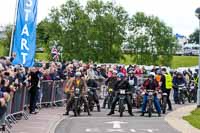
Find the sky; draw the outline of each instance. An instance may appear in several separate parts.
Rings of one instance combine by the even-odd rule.
[[[135,14],[137,12],[143,12],[148,15],[153,15],[157,16],[169,26],[173,28],[174,34],[178,33],[182,35],[188,36],[189,35],[197,28],[198,28],[198,20],[195,16],[195,9],[200,6],[200,0],[115,0],[117,5],[120,5],[124,7],[127,12],[131,15]],[[0,7],[0,25],[13,24],[15,11],[16,0],[1,0]],[[38,0],[38,22],[39,22],[48,15],[50,9],[54,6],[58,7],[59,6],[65,2],[65,0]],[[78,0],[83,4],[85,4],[87,0]],[[108,0],[102,0],[105,1],[110,1]]]

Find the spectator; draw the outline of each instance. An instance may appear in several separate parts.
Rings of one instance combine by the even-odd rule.
[[[36,106],[37,97],[38,85],[39,79],[38,74],[39,72],[35,69],[37,68],[32,68],[31,72],[29,76],[30,84],[31,82],[31,87],[29,91],[30,95],[30,114],[35,114],[38,112],[35,112]]]

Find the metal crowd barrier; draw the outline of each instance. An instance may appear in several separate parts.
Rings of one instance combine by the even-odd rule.
[[[29,90],[28,88],[23,86],[23,87],[18,88],[14,94],[12,95],[10,100],[6,105],[6,113],[5,113],[1,116],[0,117],[0,126],[1,124],[3,128],[4,125],[9,128],[3,129],[2,129],[2,133],[4,130],[10,133],[10,130],[8,129],[12,128],[12,124],[16,124],[17,122],[16,116],[17,117],[24,117],[24,119],[28,120],[29,115],[28,114],[28,110],[30,98]],[[50,80],[46,80],[48,81],[41,81],[40,84],[40,88],[37,95],[38,95],[38,99],[37,106],[39,103],[40,107],[41,107],[46,104],[58,106],[62,106],[65,100],[66,100],[66,96],[64,93],[64,89],[66,82],[64,81],[59,81],[61,80],[56,81]],[[0,108],[0,114],[2,110],[3,111],[1,107]]]

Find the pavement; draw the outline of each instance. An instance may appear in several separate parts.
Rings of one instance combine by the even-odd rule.
[[[170,113],[165,117],[165,121],[167,121],[171,126],[171,127],[175,128],[182,133],[200,133],[200,130],[193,127],[186,121],[182,119],[184,115],[185,116],[190,115],[190,112],[194,110],[195,110],[196,106],[197,105],[189,105],[187,106],[186,106],[179,108],[176,110]]]
[[[140,117],[138,111],[139,110],[133,110],[135,115],[134,117],[130,117],[126,112],[123,117],[119,118],[119,113],[116,111],[115,115],[111,116],[105,116],[110,111],[105,109],[100,112],[92,112],[92,116],[87,116],[87,113],[82,113],[80,117],[74,117],[72,111],[69,116],[65,117],[62,115],[65,111],[65,107],[53,108],[47,108],[43,109],[36,115],[31,115],[28,120],[21,120],[12,128],[11,132],[14,133],[113,133],[143,133],[183,133],[199,133],[199,130],[193,128],[186,122],[182,119],[182,115],[186,115],[194,109],[195,105],[177,105],[174,107],[174,111],[166,115],[162,115],[162,117],[157,117],[157,114],[154,114],[152,118],[146,117]],[[175,129],[175,124],[178,129]]]
[[[44,108],[40,110],[38,114],[34,115],[30,115],[28,120],[23,119],[17,122],[17,124],[14,124],[12,130],[11,128],[11,133],[50,133],[50,132],[56,123],[63,118],[64,107],[53,107],[51,108]]]

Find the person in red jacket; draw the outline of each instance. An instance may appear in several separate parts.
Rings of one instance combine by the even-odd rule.
[[[148,90],[154,90],[156,93],[157,89],[158,91],[159,85],[155,78],[155,73],[151,72],[148,77],[148,79],[144,82],[143,87],[144,88],[142,88],[145,93],[143,99],[142,109],[142,113],[141,116],[144,116],[145,111],[146,113],[146,108],[148,100],[148,93],[145,92]],[[153,101],[159,117],[161,116],[161,109],[159,101],[155,92]]]

